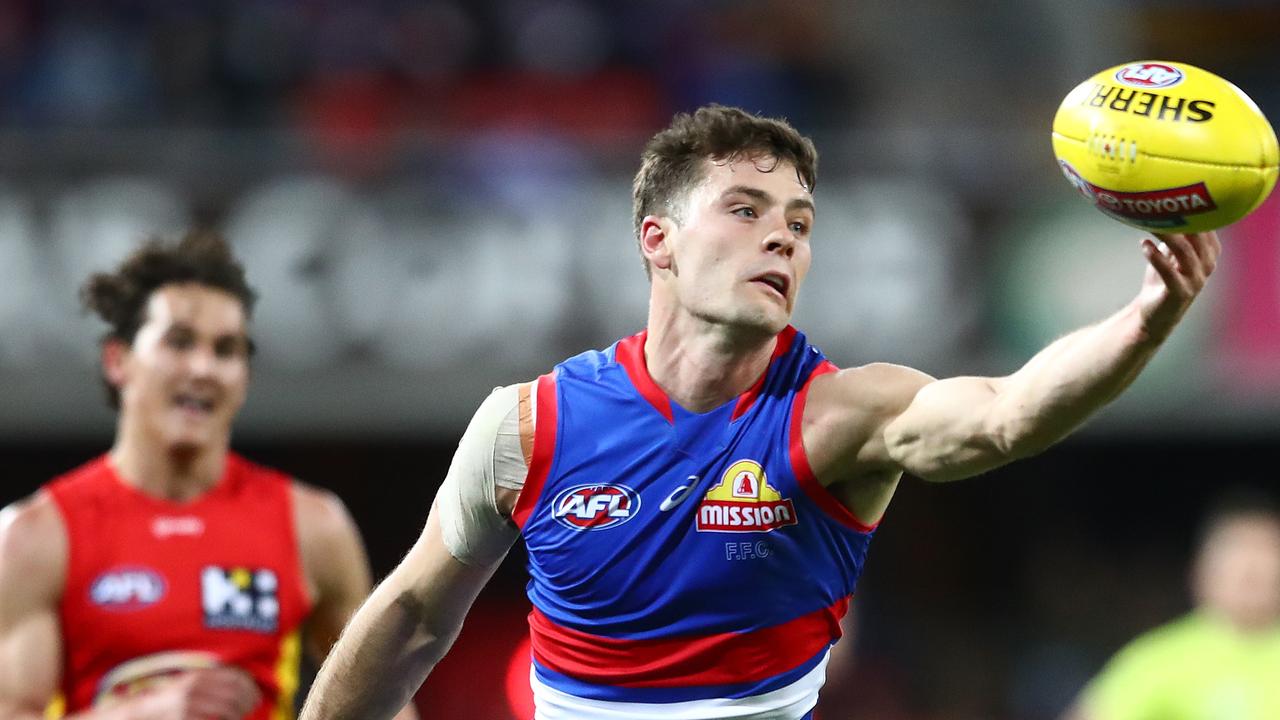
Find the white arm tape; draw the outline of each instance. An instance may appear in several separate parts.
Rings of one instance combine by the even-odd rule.
[[[521,488],[527,471],[520,445],[518,419],[518,385],[496,388],[477,410],[463,435],[435,502],[445,546],[453,557],[465,564],[473,566],[489,566],[501,560],[519,535],[519,530],[498,510],[495,499],[495,486],[516,489]]]

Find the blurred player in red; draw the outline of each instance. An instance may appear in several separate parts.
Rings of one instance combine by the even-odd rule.
[[[370,571],[357,530],[339,498],[240,457],[229,449],[232,422],[246,398],[253,347],[248,325],[256,295],[224,240],[210,233],[192,233],[176,243],[148,242],[111,273],[94,274],[82,288],[82,302],[110,326],[101,344],[102,372],[110,403],[118,412],[115,441],[108,453],[59,478],[0,513],[0,718],[31,720],[61,713],[77,718],[148,720],[292,718],[302,652],[321,660],[370,588]]]

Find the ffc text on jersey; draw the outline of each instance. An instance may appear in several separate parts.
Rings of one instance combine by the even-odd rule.
[[[769,484],[763,467],[755,460],[743,459],[734,463],[726,470],[720,482],[709,490],[700,503],[697,516],[697,531],[702,532],[769,532],[783,526],[798,524],[792,499],[782,497],[780,492]]]
[[[583,531],[601,530],[617,526],[635,517],[640,507],[640,496],[631,488],[617,484],[587,484],[567,488],[558,494],[551,505],[553,517],[561,524],[574,530]]]

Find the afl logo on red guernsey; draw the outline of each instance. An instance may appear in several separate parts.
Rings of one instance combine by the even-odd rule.
[[[591,484],[575,486],[562,491],[554,499],[552,505],[552,516],[561,524],[574,530],[601,530],[617,526],[635,517],[640,507],[640,496],[632,488],[616,484]]]
[[[160,574],[148,568],[135,566],[110,570],[99,575],[90,586],[89,595],[94,604],[105,609],[116,611],[128,611],[139,610],[154,604],[166,596],[167,584]]]
[[[1163,63],[1136,63],[1125,66],[1116,72],[1115,79],[1122,84],[1134,87],[1149,89],[1167,88],[1179,84],[1184,78],[1184,74],[1180,69]]]

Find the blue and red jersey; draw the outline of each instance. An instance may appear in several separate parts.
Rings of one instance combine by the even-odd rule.
[[[567,360],[539,380],[533,454],[526,484],[513,514],[529,553],[533,682],[539,717],[652,717],[656,702],[668,718],[802,718],[816,701],[830,647],[836,640],[874,528],[863,524],[818,483],[809,466],[801,436],[801,419],[810,380],[836,368],[793,327],[780,334],[767,372],[745,394],[707,413],[692,413],[672,402],[650,377],[644,361],[645,332]]]

